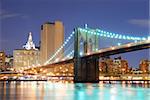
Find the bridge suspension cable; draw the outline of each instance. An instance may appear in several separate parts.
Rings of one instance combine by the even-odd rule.
[[[53,55],[43,64],[45,65],[49,64],[50,61],[55,57],[56,57],[56,56],[67,44],[74,35],[75,32],[73,31],[65,41],[60,47],[61,48],[58,48],[56,52],[55,51],[54,55]]]
[[[64,53],[59,56],[60,57],[56,56],[52,59],[55,59],[54,63],[56,61],[64,60],[62,59],[66,58],[66,56],[69,57],[67,56],[71,53],[69,52],[72,51],[73,47],[73,43],[72,43],[69,45],[68,46],[64,51]],[[50,62],[48,63],[53,63],[53,60]],[[68,55],[66,55],[67,53]],[[65,55],[65,56],[64,57],[64,55]]]
[[[80,28],[78,29],[82,32],[86,32],[90,34],[97,35],[103,37],[111,38],[120,39],[127,40],[140,41],[146,40],[150,38],[150,36],[146,37],[142,37],[134,36],[124,35],[115,33],[109,32],[103,30],[97,29],[96,30],[87,28],[86,29],[82,28]]]
[[[103,30],[97,29],[93,30],[95,29],[85,28],[79,28],[79,31],[84,32],[91,34],[96,35],[103,37],[111,38],[118,39],[129,40],[138,41],[149,40],[150,38],[150,36],[146,37],[144,37],[132,36],[119,34],[105,31]],[[44,63],[44,65],[49,64],[51,60],[52,61],[58,54],[67,44],[73,36],[75,34],[74,30],[70,35],[60,47],[61,48],[58,48],[56,52]],[[72,50],[69,54],[74,52],[74,50]]]

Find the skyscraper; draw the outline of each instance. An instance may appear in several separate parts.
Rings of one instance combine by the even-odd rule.
[[[62,22],[60,21],[55,21],[54,23],[48,22],[44,23],[41,27],[41,38],[40,53],[40,58],[41,64],[44,64],[48,59],[52,57],[53,54],[54,56],[54,54],[63,43],[64,41],[64,27]],[[63,50],[64,52],[63,48],[56,56],[53,60],[52,58],[53,61],[55,58],[62,58],[63,54]]]

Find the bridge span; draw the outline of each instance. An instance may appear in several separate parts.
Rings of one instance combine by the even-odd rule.
[[[65,66],[70,65],[67,67],[72,67],[74,73],[73,73],[75,83],[76,82],[99,82],[99,58],[104,57],[110,56],[112,55],[124,53],[140,50],[146,49],[150,48],[150,40],[144,40],[146,41],[142,41],[134,43],[130,43],[124,44],[120,46],[113,46],[108,48],[104,48],[99,50],[96,51],[98,52],[88,53],[84,55],[80,56],[80,58],[76,59],[75,57],[73,58],[63,59],[59,61],[52,63],[43,67],[47,68],[56,66],[58,67],[59,66],[63,66],[63,65]]]

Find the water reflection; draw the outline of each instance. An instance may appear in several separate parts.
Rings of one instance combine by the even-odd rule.
[[[150,100],[150,84],[106,84],[102,83],[96,84],[92,84],[86,83],[88,84],[78,83],[75,84],[71,82],[63,82],[65,81],[57,82],[44,82],[40,81],[36,82],[37,81],[31,82],[27,82],[29,81],[23,82],[16,81],[8,82],[4,81],[3,83],[1,80],[0,85],[0,100],[128,100]]]

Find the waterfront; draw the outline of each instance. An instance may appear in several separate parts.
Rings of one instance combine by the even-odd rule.
[[[5,81],[1,81],[0,84],[0,100],[128,100],[150,100],[150,84],[109,84],[99,83],[95,84],[87,83],[77,83],[75,84],[71,82],[69,83],[66,81],[53,82],[49,81],[25,81],[10,81],[12,82]]]

